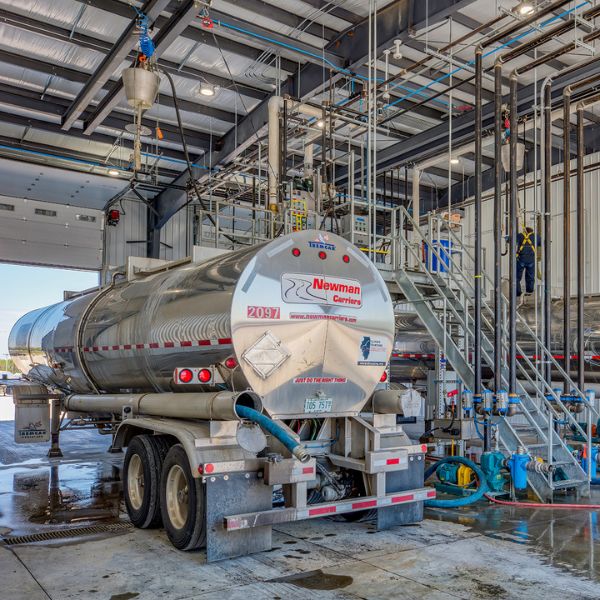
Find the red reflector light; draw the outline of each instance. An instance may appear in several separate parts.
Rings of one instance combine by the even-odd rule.
[[[204,473],[210,473],[214,472],[214,465],[211,463],[207,463],[205,464],[204,465]]]
[[[189,369],[183,369],[179,371],[178,376],[180,382],[185,383],[189,383],[193,378],[193,372]]]
[[[345,263],[349,263],[350,261],[350,257],[347,255],[343,255],[343,262]]]
[[[301,253],[300,249],[296,248],[293,248],[291,252],[294,257],[298,257],[302,254]]]
[[[234,369],[237,365],[238,364],[235,358],[234,357],[230,357],[225,360],[224,364],[226,368],[230,369]]]
[[[386,382],[388,378],[388,374],[387,371],[384,371],[380,378],[380,382]]]
[[[327,255],[325,251],[319,251],[318,256],[321,260],[325,260],[327,257]]]
[[[198,378],[200,382],[205,383],[209,382],[212,378],[212,374],[210,370],[206,369],[201,369],[198,373]]]

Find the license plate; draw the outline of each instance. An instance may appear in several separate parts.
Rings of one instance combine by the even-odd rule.
[[[330,412],[332,409],[333,400],[329,398],[330,399],[306,399],[305,404],[304,413],[313,413]]]

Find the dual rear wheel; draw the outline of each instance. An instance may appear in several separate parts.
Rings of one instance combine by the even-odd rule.
[[[172,544],[177,548],[183,550],[194,550],[202,547],[205,543],[205,504],[204,487],[201,480],[193,477],[186,453],[181,443],[172,445],[166,436],[138,435],[131,440],[125,457],[123,474],[125,503],[131,521],[136,528],[155,528],[163,525]]]

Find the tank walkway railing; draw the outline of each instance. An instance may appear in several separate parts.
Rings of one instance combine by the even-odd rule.
[[[461,295],[468,298],[470,292],[461,280],[455,280],[457,290],[447,285],[433,274],[426,270],[431,284],[438,294],[449,301],[444,306],[456,319],[458,324],[463,331],[472,333],[470,320],[472,320],[471,312],[468,299],[466,309],[462,307]],[[461,365],[459,375],[472,389],[474,378],[474,371],[468,360],[469,354],[467,351],[463,357],[464,361]],[[482,331],[482,353],[484,360],[488,366],[493,367],[493,345],[490,339]],[[525,413],[529,421],[533,424],[540,436],[546,437],[545,433],[531,417],[527,408],[523,407]],[[535,381],[525,368],[521,367],[521,375],[530,385],[535,385]],[[417,302],[423,303],[428,301],[423,297],[416,297],[413,291],[411,295],[413,304]],[[453,348],[458,349],[458,345],[448,331],[450,340],[445,339],[446,347],[451,340]],[[493,324],[482,314],[483,323],[489,330]],[[502,372],[502,378],[504,385],[508,385],[506,372]],[[551,405],[549,408],[557,419],[561,417]],[[413,258],[415,257],[415,247],[409,247],[409,251]],[[525,388],[518,382],[522,394],[526,393]],[[432,310],[432,315],[435,319],[435,310]],[[405,283],[400,286],[405,289]],[[504,350],[508,349],[505,343]],[[456,362],[455,358],[450,362]],[[457,293],[458,289],[462,294]]]
[[[600,415],[596,409],[589,401],[584,391],[579,389],[577,385],[554,356],[549,348],[546,347],[541,339],[531,327],[527,321],[517,312],[517,324],[519,328],[519,335],[526,334],[531,342],[537,350],[535,362],[539,364],[548,363],[554,368],[562,380],[566,381],[571,390],[571,395],[576,395],[588,410],[598,419]],[[535,369],[540,375],[542,380],[547,384],[547,390],[564,410],[560,397],[551,386],[551,382],[547,382],[538,369],[531,361],[519,344],[517,349],[522,359],[531,369]],[[474,257],[465,246],[460,246],[467,257],[474,263]],[[503,311],[508,309],[508,299],[502,293],[501,297]],[[490,276],[484,272],[482,277],[487,283],[493,287],[494,283]],[[461,242],[450,229],[449,234],[452,242],[459,245]],[[488,308],[491,312],[493,317],[493,308]],[[505,333],[507,328],[503,328]],[[486,307],[489,307],[486,301]]]
[[[252,245],[263,243],[273,239],[276,228],[275,216],[273,212],[263,207],[247,205],[242,206],[226,200],[214,199],[209,205],[206,211],[196,205],[194,215],[195,219],[193,241],[196,246],[226,249],[240,249]]]
[[[400,240],[401,246],[398,255],[404,258],[402,267],[414,260],[415,265],[427,278],[428,283],[439,296],[430,299],[420,293],[416,285],[410,285],[410,272],[403,268],[398,270],[398,283],[403,291],[408,291],[410,298],[428,330],[441,347],[450,348],[453,353],[446,355],[453,367],[466,383],[473,381],[473,370],[469,362],[468,345],[463,356],[457,354],[457,344],[452,338],[451,332],[440,326],[447,321],[445,313],[442,322],[435,314],[434,303],[440,298],[444,299],[443,310],[450,312],[463,332],[472,336],[472,308],[474,296],[473,273],[468,273],[463,267],[463,248],[455,235],[453,240],[461,260],[454,260],[454,256],[432,243],[431,235],[427,238],[408,212],[403,208],[402,219],[412,226],[413,240],[409,241],[402,235]],[[586,434],[550,384],[543,379],[542,374],[518,346],[517,351],[525,358],[518,365],[519,372],[518,391],[522,395],[521,411],[530,426],[529,430],[541,440],[541,444],[526,444],[508,418],[501,418],[497,425],[502,426],[500,441],[507,451],[514,451],[520,446],[533,450],[532,455],[538,455],[542,447],[546,447],[548,463],[559,464],[569,471],[568,483],[579,485],[587,481],[581,468],[561,438],[554,430],[554,421],[566,417],[577,431],[586,439]],[[494,367],[493,354],[495,347],[484,331],[493,332],[493,310],[484,299],[482,305],[482,358],[490,368]],[[532,486],[540,498],[551,498],[552,490],[564,486],[568,482],[554,482],[552,474],[535,473],[530,476]],[[419,261],[419,248],[429,241],[428,256],[435,255],[439,265],[445,264],[447,268],[444,273],[433,273]],[[532,386],[539,401],[539,405],[532,400],[523,385],[523,380]],[[507,370],[503,369],[501,376],[502,384],[507,385]],[[508,353],[508,344],[504,339],[503,355]],[[540,411],[540,405],[545,405],[547,416]],[[553,397],[560,414],[547,396]],[[432,265],[429,259],[427,267]]]
[[[463,254],[474,263],[474,258],[466,247],[461,245],[461,240],[448,229],[449,234],[457,253],[461,256],[461,261],[456,260],[453,253],[442,250],[433,244],[429,243],[429,251],[435,255],[439,264],[448,265],[442,276],[461,290],[462,295],[470,300],[471,305],[475,294],[474,285],[470,282],[474,280],[474,274],[467,272],[461,263]],[[567,417],[578,432],[585,437],[585,433],[580,427],[578,422],[562,401],[561,395],[552,388],[551,382],[546,381],[542,373],[527,355],[520,343],[517,343],[517,352],[521,359],[517,364],[520,373],[531,384],[535,385],[540,396],[547,401],[546,396],[551,396],[553,401]],[[596,418],[600,416],[583,391],[579,390],[574,382],[566,373],[560,364],[522,316],[517,313],[517,321],[520,336],[526,334],[531,342],[538,350],[538,355],[549,361],[561,377],[567,380],[568,384],[584,405]],[[493,332],[494,309],[483,297],[482,299],[482,327],[488,331]],[[407,220],[422,243],[428,243],[427,238],[404,207],[401,207],[401,216]],[[506,323],[503,327],[503,351],[508,352],[507,333]],[[502,311],[507,310],[509,300],[502,294]],[[489,285],[493,286],[493,282],[487,273],[483,273],[483,277]],[[410,249],[414,258],[414,244],[407,243],[404,249]],[[536,376],[535,380],[528,376],[525,367]],[[421,264],[422,272],[430,273],[425,264]],[[406,253],[401,249],[398,254],[401,256]],[[493,363],[488,365],[493,368]]]

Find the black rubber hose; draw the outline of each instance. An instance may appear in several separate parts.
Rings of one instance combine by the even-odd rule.
[[[218,233],[222,233],[224,237],[233,243],[237,243],[234,238],[224,233],[221,229],[217,227],[215,220],[209,212],[202,198],[196,183],[193,172],[186,141],[179,109],[178,98],[174,82],[170,74],[166,71],[162,71],[169,82],[171,88],[178,127],[182,144],[184,156],[189,174],[190,180],[202,208],[206,213],[210,221]],[[192,200],[191,198],[175,211],[175,214],[188,205]]]

